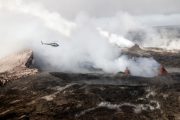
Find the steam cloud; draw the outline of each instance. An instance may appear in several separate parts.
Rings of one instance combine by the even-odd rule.
[[[43,6],[40,1],[36,2],[34,1],[12,0],[0,0],[0,49],[0,57],[6,56],[8,54],[25,48],[29,48],[33,49],[37,63],[42,69],[50,71],[60,71],[83,72],[88,72],[87,67],[99,68],[108,73],[116,73],[120,71],[124,71],[127,66],[133,75],[144,76],[151,77],[157,75],[157,69],[160,65],[152,58],[144,58],[130,59],[124,55],[120,55],[121,47],[130,47],[137,43],[142,46],[155,47],[162,47],[168,49],[179,49],[180,42],[178,38],[169,39],[165,33],[160,34],[151,28],[154,26],[169,25],[169,23],[173,23],[174,19],[180,20],[180,14],[166,15],[140,15],[136,16],[120,10],[116,15],[109,17],[94,17],[80,11],[76,15],[74,19],[67,20],[66,18],[62,17],[60,13],[56,11],[53,11]],[[145,37],[141,40],[135,40],[127,35],[131,31],[139,31],[139,30],[143,32]],[[55,48],[48,46],[44,46],[40,44],[41,40],[45,42],[59,42],[60,47]],[[164,25],[159,21],[165,21]],[[141,66],[141,69],[138,67]]]

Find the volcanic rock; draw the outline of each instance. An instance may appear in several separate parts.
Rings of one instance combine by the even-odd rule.
[[[138,44],[136,44],[130,48],[126,48],[122,49],[122,54],[128,55],[130,58],[133,57],[151,57],[151,54],[150,54],[141,48],[140,47]]]
[[[129,76],[131,74],[129,69],[126,67],[125,72],[124,71],[125,76]]]
[[[164,66],[162,65],[161,64],[159,71],[159,75],[163,76],[161,75],[167,75],[168,73]]]
[[[128,77],[122,74],[112,75],[101,73],[61,73],[57,72],[49,73],[39,73],[35,75],[22,78],[11,82],[3,87],[0,87],[0,120],[6,120],[10,119],[19,120],[23,119],[40,120],[79,120],[148,120],[179,120],[180,116],[180,72],[173,73],[168,70],[168,75],[159,76],[152,78],[137,77],[129,75]],[[164,62],[166,59],[160,59],[160,52],[152,52],[159,62]],[[18,70],[23,68],[30,69],[31,64],[24,64],[19,64]],[[175,56],[173,60],[178,66],[180,63],[179,58],[180,54],[173,54]],[[166,55],[167,60],[171,59],[172,54],[168,54],[164,53],[162,56]],[[172,65],[171,62],[165,62],[164,66]],[[142,51],[149,53],[149,51],[141,50]],[[17,69],[15,64],[13,68]],[[31,58],[28,63],[32,62]],[[8,71],[12,71],[10,68]]]
[[[156,78],[145,78],[132,76],[126,77],[122,77],[110,76],[106,74],[87,74],[65,73],[39,73],[39,74],[25,78],[13,81],[5,86],[0,88],[0,119],[3,120],[72,120],[179,120],[180,116],[180,88],[179,79],[175,80],[175,77],[179,77],[180,74],[174,75],[170,75],[168,79],[164,76],[160,76]],[[168,82],[171,78],[174,82]]]
[[[180,120],[180,71],[175,72],[169,71],[166,66],[179,68],[180,64],[180,53],[163,52],[159,52],[141,49],[139,50],[152,55],[156,60],[166,67],[168,75],[159,76],[151,78],[132,76],[124,76],[124,73],[118,73],[118,75],[102,73],[73,73],[51,72],[52,73],[43,72],[16,80],[13,81],[0,88],[0,120],[71,120]],[[21,62],[21,64],[14,62],[13,66],[13,69],[6,69],[6,71],[13,71],[27,69],[33,70],[35,69],[30,69],[32,64],[32,52],[31,55],[25,54],[30,57],[20,57],[24,59],[27,58],[31,58],[31,59],[25,59],[30,62]],[[5,71],[5,67],[0,69]],[[138,55],[134,51],[134,55]],[[18,64],[18,67],[14,64]]]
[[[146,47],[141,48],[137,45],[136,45],[130,48],[126,48],[122,49],[122,53],[120,53],[126,55],[130,58],[136,58],[140,57],[153,58],[159,63],[165,66],[166,66],[167,72],[169,67],[170,68],[175,68],[180,68],[180,51],[178,50],[168,50],[160,48],[156,48]],[[178,72],[180,72],[180,70],[178,69]]]
[[[35,74],[39,71],[38,70],[34,68],[31,68],[33,61],[33,51],[31,50],[26,50],[19,52],[8,56],[4,58],[0,59],[0,78],[1,84],[3,84],[10,80],[13,80],[21,78],[27,76]]]
[[[129,50],[134,51],[136,51],[141,50],[140,46],[137,44],[136,44],[129,49]]]

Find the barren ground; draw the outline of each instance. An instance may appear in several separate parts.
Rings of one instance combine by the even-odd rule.
[[[166,66],[169,74],[165,76],[160,76],[152,78],[147,78],[131,76],[126,77],[121,73],[114,75],[93,73],[85,74],[63,73],[56,72],[48,73],[44,72],[33,75],[9,82],[4,86],[0,86],[0,119],[3,120],[180,120],[180,74],[179,70],[180,66],[180,53],[164,52],[159,52],[151,50],[146,50],[146,53],[150,54],[159,62]],[[135,53],[127,53],[129,54],[136,55]]]

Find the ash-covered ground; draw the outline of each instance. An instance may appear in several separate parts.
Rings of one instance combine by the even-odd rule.
[[[113,74],[97,73],[96,72],[84,74],[76,73],[44,72],[40,72],[37,74],[17,79],[17,80],[7,82],[6,84],[0,87],[0,119],[3,120],[180,120],[180,52],[165,51],[161,49],[141,49],[137,46],[128,50],[124,50],[123,52],[131,57],[151,55],[160,63],[164,65],[168,72],[168,74],[151,78],[139,77],[124,74],[124,73]]]

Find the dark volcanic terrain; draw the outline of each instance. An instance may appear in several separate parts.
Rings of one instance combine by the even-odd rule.
[[[37,75],[28,77],[23,79],[14,81],[5,86],[1,88],[0,95],[0,114],[1,120],[10,119],[8,120],[17,119],[24,120],[28,119],[33,120],[75,120],[73,119],[82,120],[158,120],[180,120],[180,84],[179,80],[180,74],[174,74],[167,76],[152,78],[125,77],[119,76],[110,76],[95,74],[82,74],[50,73],[42,73]]]
[[[152,56],[166,67],[169,73],[163,76],[159,76],[152,78],[148,78],[132,76],[124,76],[123,72],[115,75],[100,73],[77,74],[73,73],[63,73],[55,72],[49,73],[43,72],[26,77],[20,78],[18,80],[10,81],[5,85],[0,87],[0,120],[180,120],[180,70],[179,72],[180,64],[180,52],[165,51],[153,49],[140,50],[142,49],[136,48],[135,51],[128,51],[124,50],[124,54],[128,54],[132,56]]]

